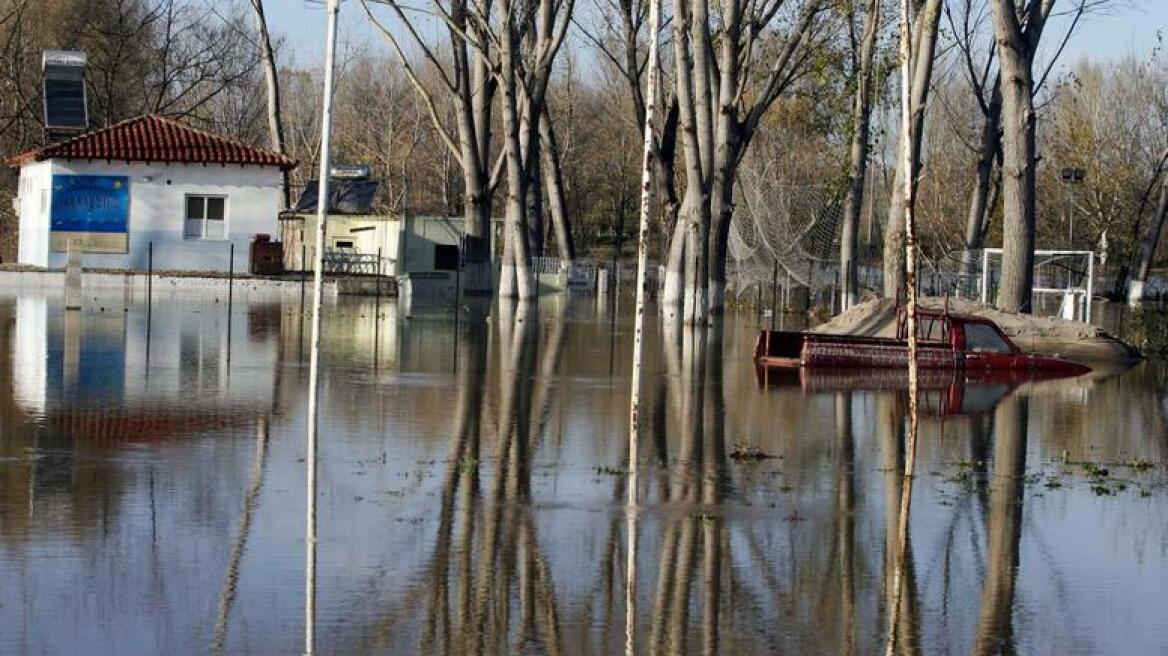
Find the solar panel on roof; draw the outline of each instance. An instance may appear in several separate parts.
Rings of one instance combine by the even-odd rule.
[[[381,183],[377,180],[360,180],[330,179],[329,184],[328,214],[365,215],[370,213],[376,193]],[[316,213],[319,185],[318,180],[309,180],[293,210],[298,213]]]
[[[55,130],[85,130],[88,126],[84,75],[87,58],[84,52],[58,51],[50,51],[43,52],[42,58],[44,119],[46,129]]]
[[[44,79],[45,108],[45,124],[48,129],[71,129],[82,130],[87,127],[87,123],[84,82],[80,80],[51,79]]]

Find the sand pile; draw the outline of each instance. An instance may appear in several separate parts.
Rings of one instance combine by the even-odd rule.
[[[1024,352],[1068,358],[1079,362],[1129,360],[1140,357],[1136,350],[1099,328],[1085,323],[1053,317],[1042,317],[1004,312],[975,302],[950,298],[949,310],[954,313],[973,315],[993,320]],[[812,332],[891,337],[896,336],[896,303],[890,299],[877,299],[856,305],[828,322],[814,328]],[[946,305],[943,298],[927,297],[919,300],[919,307],[940,310]]]

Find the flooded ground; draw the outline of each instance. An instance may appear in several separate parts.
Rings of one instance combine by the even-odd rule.
[[[536,320],[517,325],[497,310],[485,323],[453,319],[448,308],[403,315],[393,303],[343,299],[327,314],[323,345],[316,651],[323,654],[881,653],[887,640],[904,453],[905,399],[896,376],[824,376],[759,383],[749,359],[758,319],[731,315],[718,331],[650,331],[636,511],[628,512],[627,421],[631,322],[629,309],[587,298],[543,300]],[[155,300],[153,310],[115,298],[89,300],[83,313],[65,313],[60,296],[0,297],[0,654],[301,654],[305,627],[305,409],[309,323],[296,300],[236,302],[229,322],[224,299]],[[1147,361],[1126,372],[1033,383],[930,379],[926,384],[896,633],[898,653],[1168,654],[1168,472],[1168,367]]]

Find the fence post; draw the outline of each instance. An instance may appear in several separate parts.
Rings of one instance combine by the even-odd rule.
[[[148,314],[152,303],[152,288],[153,266],[153,244],[151,240],[148,244],[148,269],[147,288]]]
[[[233,296],[234,263],[234,244],[232,241],[229,245],[229,290],[228,301],[229,313],[232,304]]]

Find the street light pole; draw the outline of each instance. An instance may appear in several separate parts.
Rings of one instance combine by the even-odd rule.
[[[1067,209],[1068,237],[1067,251],[1074,251],[1074,224],[1073,220],[1074,202],[1074,185],[1082,184],[1085,179],[1085,169],[1069,167],[1061,169],[1061,178],[1066,187],[1065,202]],[[1073,285],[1073,277],[1074,273],[1068,265],[1068,291]],[[1086,302],[1090,304],[1090,298]]]

